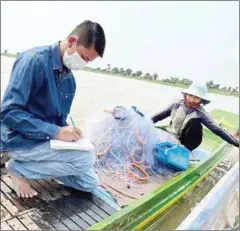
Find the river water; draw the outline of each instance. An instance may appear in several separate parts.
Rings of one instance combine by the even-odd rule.
[[[175,87],[161,85],[148,82],[125,78],[93,73],[84,71],[74,72],[77,85],[77,88],[72,107],[71,114],[77,125],[84,129],[86,123],[86,119],[103,109],[121,104],[122,105],[135,105],[148,115],[151,115],[162,109],[175,99],[181,99],[182,97],[181,91],[183,89]],[[235,113],[239,113],[239,99],[238,97],[209,94],[212,103],[206,106],[207,111],[217,108],[229,111]],[[1,92],[3,93],[8,83],[9,77],[14,60],[15,59],[1,56]]]

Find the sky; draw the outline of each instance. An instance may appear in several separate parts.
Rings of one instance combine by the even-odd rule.
[[[172,77],[187,78],[197,82],[204,83],[211,80],[224,86],[239,87],[239,1],[162,1],[138,1],[131,2],[117,1],[88,2],[80,1],[56,1],[50,2],[36,1],[1,1],[1,51],[7,49],[9,53],[21,52],[32,47],[50,44],[65,39],[75,26],[87,19],[100,23],[104,29],[106,36],[106,49],[103,59],[99,58],[88,66],[93,67],[98,67],[106,68],[108,63],[113,67],[131,68],[134,72],[140,70],[144,73],[158,73],[160,79]]]

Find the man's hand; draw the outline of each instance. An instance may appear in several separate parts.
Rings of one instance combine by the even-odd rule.
[[[239,140],[239,136],[237,135],[235,135],[234,138],[238,140]]]
[[[64,141],[76,141],[82,138],[82,134],[81,130],[75,127],[69,126],[64,126],[66,127],[61,127],[58,132],[56,137],[54,138]]]
[[[237,139],[239,139],[240,132],[239,131],[239,127],[238,130],[232,135]]]

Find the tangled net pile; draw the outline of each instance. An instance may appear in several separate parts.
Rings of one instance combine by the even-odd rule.
[[[167,169],[162,166],[157,165],[153,154],[154,145],[157,143],[167,141],[176,142],[176,140],[166,132],[156,128],[150,119],[146,117],[135,107],[126,108],[121,106],[117,106],[112,110],[105,110],[98,116],[88,122],[87,129],[85,135],[92,143],[95,148],[95,152],[97,157],[96,164],[98,171],[105,172],[110,172],[114,174],[114,176],[129,183],[140,182],[144,182],[145,180],[144,171],[147,174],[160,173],[164,171],[166,173]]]

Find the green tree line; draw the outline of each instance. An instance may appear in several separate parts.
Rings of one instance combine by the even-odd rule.
[[[166,85],[176,85],[182,87],[188,87],[194,82],[191,80],[186,78],[172,77],[158,80],[159,76],[157,73],[152,73],[152,74],[148,72],[144,73],[141,70],[135,71],[129,68],[125,69],[122,66],[121,68],[115,67],[111,68],[111,67],[110,63],[109,65],[108,63],[107,68],[99,68],[101,67],[93,68],[87,67],[86,70],[90,70],[90,71],[102,73],[106,74],[110,74],[129,77],[136,78],[140,78],[151,81],[156,81],[160,83],[166,83]],[[213,80],[209,80],[211,81],[206,82],[206,84],[210,92],[218,92],[239,93],[239,87],[227,87],[225,86],[221,87],[220,84],[214,83]]]

